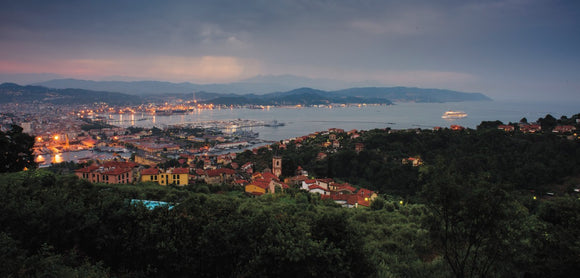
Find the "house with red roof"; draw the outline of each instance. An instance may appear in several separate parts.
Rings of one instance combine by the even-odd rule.
[[[323,187],[316,184],[312,184],[308,186],[308,192],[310,193],[324,195],[329,195],[330,193],[331,192],[327,189],[326,189]]]
[[[353,194],[355,191],[356,193],[356,188],[352,187],[350,184],[346,183],[342,184],[336,183],[332,183],[329,185],[329,189],[333,192],[335,192],[338,194]]]
[[[256,195],[262,195],[268,193],[275,193],[277,189],[282,191],[290,187],[286,183],[280,182],[278,178],[272,173],[268,171],[265,171],[261,173],[259,172],[252,175],[252,181],[248,183],[245,187],[245,192],[249,194]]]
[[[253,172],[253,163],[249,162],[248,162],[243,165],[242,165],[240,169],[245,172],[249,174],[252,174]]]
[[[360,188],[356,193],[358,196],[363,198],[364,200],[369,202],[372,201],[377,198],[378,195],[377,195],[374,191],[363,188]]]
[[[553,129],[553,133],[569,133],[577,129],[575,128],[577,127],[570,125],[558,125]]]
[[[155,182],[161,185],[170,185],[172,184],[180,186],[184,186],[189,184],[189,168],[173,168],[165,170],[164,171],[156,168],[150,168],[148,169],[143,169],[141,172],[141,181],[144,182],[149,182],[147,181]]]
[[[406,158],[403,158],[402,160],[402,164],[405,165],[410,164],[414,167],[415,167],[419,166],[423,164],[423,160],[419,157],[410,157]]]
[[[533,133],[541,131],[541,125],[537,124],[520,124],[520,131],[522,131],[524,133]]]
[[[308,191],[310,185],[317,185],[316,180],[314,179],[305,179],[307,180],[303,180],[301,184],[301,189]]]
[[[460,131],[466,129],[462,126],[458,125],[452,125],[451,124],[450,129],[456,131]]]
[[[513,132],[515,129],[516,128],[512,125],[498,125],[497,129],[502,130],[506,132]]]
[[[230,183],[234,180],[236,172],[232,169],[224,168],[218,168],[220,169],[205,170],[203,176],[202,176],[206,184],[219,184]]]
[[[121,184],[126,184],[133,183],[136,170],[139,165],[133,162],[128,162],[108,161],[98,165],[93,165],[76,170],[75,171],[75,175],[80,178],[88,181],[94,183]]]

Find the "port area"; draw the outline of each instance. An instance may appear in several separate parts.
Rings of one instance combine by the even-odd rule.
[[[170,125],[167,127],[180,128],[189,128],[212,129],[218,129],[224,132],[228,133],[232,133],[240,131],[246,131],[254,127],[276,127],[283,126],[286,124],[276,121],[278,120],[266,121],[259,120],[241,119],[235,119],[233,120],[215,120],[209,121],[187,122],[176,124]]]

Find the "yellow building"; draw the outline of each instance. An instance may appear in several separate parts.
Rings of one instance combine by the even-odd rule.
[[[245,186],[245,192],[246,192],[253,195],[261,195],[265,194],[269,185],[265,183],[262,183],[254,182]]]
[[[189,180],[189,170],[186,168],[176,168],[163,172],[156,168],[148,168],[150,169],[145,169],[141,171],[141,181],[146,182],[150,181],[155,182],[161,185],[169,185],[173,184],[181,186],[187,185]]]

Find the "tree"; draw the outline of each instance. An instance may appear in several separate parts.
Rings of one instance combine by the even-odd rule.
[[[32,150],[34,143],[34,137],[22,132],[23,129],[17,125],[12,125],[11,130],[4,132],[0,131],[0,172],[15,172],[23,170],[25,168],[34,168],[37,166],[34,160],[34,156]]]
[[[513,199],[506,189],[499,185],[487,182],[483,177],[470,178],[459,174],[458,169],[452,165],[443,168],[439,165],[425,172],[430,172],[427,182],[422,193],[427,205],[431,210],[431,214],[427,219],[425,223],[430,232],[435,245],[443,255],[455,277],[512,276],[517,269],[514,255],[522,252],[520,242],[524,227],[523,223],[527,216],[526,210]]]

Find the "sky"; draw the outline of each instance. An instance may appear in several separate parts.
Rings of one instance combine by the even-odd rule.
[[[407,86],[448,89],[483,93],[495,99],[547,99],[577,100],[580,95],[580,1],[540,0],[448,0],[434,1],[348,0],[342,1],[272,0],[148,1],[142,0],[52,1],[2,0],[0,4],[0,80],[21,83],[42,81],[57,78],[72,78],[92,80],[152,80],[206,84],[234,82],[260,75],[292,75],[382,86]]]

